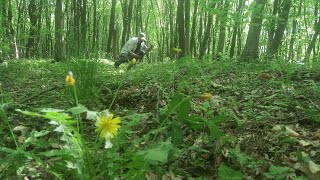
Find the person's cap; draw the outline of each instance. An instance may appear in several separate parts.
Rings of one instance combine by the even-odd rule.
[[[141,32],[139,35],[140,38],[144,41],[146,41],[146,37],[145,33]]]

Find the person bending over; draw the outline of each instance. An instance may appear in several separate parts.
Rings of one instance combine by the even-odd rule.
[[[119,66],[123,63],[129,62],[130,61],[134,58],[138,60],[140,59],[141,60],[143,59],[144,55],[151,51],[154,46],[152,44],[149,48],[145,43],[146,39],[146,37],[145,33],[141,33],[137,36],[139,37],[134,37],[129,39],[122,48],[119,57],[115,62],[114,66],[116,67],[114,68],[119,68]]]

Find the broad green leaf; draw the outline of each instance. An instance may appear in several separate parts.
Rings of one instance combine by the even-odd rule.
[[[206,124],[203,119],[202,117],[198,116],[191,116],[189,117],[183,121],[189,128],[196,130],[198,130],[206,126]]]
[[[227,118],[225,115],[220,115],[216,116],[208,121],[211,123],[214,123],[215,125],[219,125],[224,122]]]
[[[183,95],[178,93],[176,93],[172,98],[170,104],[168,106],[168,114],[172,114],[173,112],[177,111],[177,109],[180,105],[180,103],[183,99]]]
[[[43,130],[39,132],[37,131],[34,132],[33,136],[37,138],[40,137],[47,135],[47,134],[51,132],[49,131]]]
[[[209,129],[210,131],[210,135],[214,138],[218,139],[223,135],[220,130],[214,123],[213,121],[209,121],[208,124]]]
[[[183,99],[179,107],[178,108],[177,113],[178,111],[178,117],[180,121],[182,121],[187,118],[188,118],[190,111],[191,107],[190,100],[188,99]]]
[[[66,111],[66,112],[70,112],[74,115],[77,115],[88,111],[88,109],[84,106],[80,104],[79,105],[79,106],[71,108],[67,110]]]
[[[143,155],[145,159],[151,161],[151,163],[155,161],[158,162],[162,163],[166,163],[168,161],[168,157],[170,149],[171,149],[172,145],[173,144],[165,142],[160,144],[159,144],[155,147],[138,153],[139,155]]]
[[[75,151],[68,149],[62,149],[60,150],[52,150],[40,153],[40,155],[42,155],[46,157],[61,156],[63,156],[68,155],[68,156],[72,154],[73,153],[75,153]]]
[[[17,112],[20,112],[26,115],[35,116],[43,116],[40,114],[28,111],[23,111],[19,109],[16,109]]]
[[[274,166],[273,165],[269,168],[269,172],[268,173],[264,173],[264,175],[268,178],[277,179],[275,180],[285,179],[288,173],[289,173],[293,170],[292,169],[288,167]]]
[[[206,102],[203,102],[202,109],[207,112],[210,106],[209,102],[208,101],[204,101]]]
[[[307,180],[307,178],[302,176],[298,176],[298,178],[297,176],[295,180]]]
[[[11,153],[9,154],[13,153],[16,153],[17,151],[17,150],[5,147],[0,147],[0,152]]]
[[[44,113],[51,112],[62,112],[65,110],[61,109],[47,108],[43,108],[45,109],[41,109],[40,112]]]
[[[182,144],[183,140],[183,132],[181,127],[180,122],[174,121],[173,122],[171,126],[171,132],[170,132],[172,140],[172,143],[176,145],[176,146],[180,146]]]
[[[43,117],[48,119],[60,121],[66,120],[70,119],[70,115],[69,117],[68,115],[64,113],[52,112],[47,112]]]
[[[222,164],[218,169],[218,175],[221,180],[242,180],[242,176],[241,172],[235,170],[227,166]]]

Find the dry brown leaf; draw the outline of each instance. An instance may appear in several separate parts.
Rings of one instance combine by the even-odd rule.
[[[305,147],[306,146],[308,146],[312,144],[309,142],[307,142],[303,140],[299,140],[299,144]]]
[[[182,180],[182,178],[180,177],[175,176],[171,171],[170,172],[166,172],[162,177],[162,180]]]
[[[320,166],[319,165],[314,163],[314,162],[310,160],[308,163],[309,169],[313,174],[320,172]]]
[[[285,113],[281,112],[282,111],[278,111],[275,113],[276,119],[282,120],[287,118],[286,117]]]
[[[272,129],[272,130],[277,132],[283,130],[281,129],[285,129],[285,132],[287,135],[295,137],[300,136],[300,134],[290,128],[290,127],[282,125],[275,125]]]
[[[146,172],[145,176],[147,180],[158,180],[158,179],[157,175],[151,172],[147,173]]]
[[[293,136],[294,137],[300,136],[300,134],[290,128],[286,126],[286,132],[289,136]]]

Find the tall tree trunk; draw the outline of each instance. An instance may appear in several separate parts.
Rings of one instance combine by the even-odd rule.
[[[111,45],[113,38],[116,38],[115,33],[114,35],[115,29],[115,18],[116,20],[115,13],[117,0],[112,0],[111,15],[110,14],[109,28],[109,32],[107,46],[106,52],[109,54],[111,54],[111,47],[112,47]]]
[[[290,43],[289,44],[289,60],[294,60],[294,54],[295,56],[294,49],[294,44],[296,39],[297,33],[297,16],[300,16],[301,12],[301,6],[302,0],[300,0],[300,5],[299,10],[297,15],[296,10],[295,0],[293,3],[294,5],[293,9],[294,7],[292,27]]]
[[[37,19],[37,11],[36,13],[37,7],[35,1],[36,0],[30,0],[30,2],[28,6],[28,12],[30,20],[31,25],[30,23],[29,35],[27,44],[27,48],[26,57],[29,58],[33,58],[35,54],[35,42]]]
[[[186,0],[185,3],[185,43],[186,41],[185,46],[185,55],[190,55],[190,0]]]
[[[65,51],[64,32],[64,10],[63,8],[64,4],[64,0],[56,0],[55,15],[55,55],[54,57],[55,61],[60,61],[64,60],[66,56]]]
[[[177,13],[177,20],[178,32],[178,36],[179,48],[182,50],[180,54],[179,53],[179,58],[184,57],[186,54],[186,48],[185,29],[185,23],[184,8],[185,0],[178,0]]]
[[[144,30],[142,26],[142,3],[141,1],[143,0],[137,0],[137,2],[135,14],[136,19],[135,20],[136,23],[135,34],[139,34],[139,32],[143,32]]]
[[[127,18],[128,18],[127,24],[128,22],[127,30],[126,39],[129,39],[129,37],[131,33],[132,16],[133,12],[133,8],[134,0],[130,0],[128,10],[128,14]]]
[[[88,51],[87,50],[87,0],[82,0],[82,6],[80,7],[81,11],[81,49],[84,56],[87,56]]]
[[[12,7],[12,0],[9,0],[8,15],[8,34],[10,38],[11,50],[12,57],[16,58],[17,60],[19,57],[19,55],[16,41],[15,32],[14,33],[12,18],[13,20]]]
[[[92,51],[95,51],[97,46],[97,27],[98,29],[97,24],[97,0],[93,0],[93,27],[92,42]]]
[[[128,0],[121,0],[122,11],[123,21],[123,28],[121,42],[121,46],[123,46],[127,40],[126,41],[126,36],[128,28],[127,29],[128,23],[127,24],[128,18],[127,16],[128,12]]]
[[[74,50],[70,52],[73,52],[73,56],[79,56],[80,52],[81,44],[80,32],[80,10],[81,4],[80,0],[73,0],[73,9],[72,7],[73,15],[73,21],[73,39],[74,43],[72,45],[73,49]]]
[[[245,61],[252,60],[259,58],[259,44],[261,29],[263,17],[263,13],[266,2],[266,0],[256,0],[252,3],[255,3],[253,12],[252,12],[250,25],[249,26],[249,30],[245,46],[239,58]]]
[[[228,10],[230,1],[226,0],[223,6],[222,4],[220,5],[224,7],[223,8],[223,12],[220,17],[220,24],[219,37],[217,49],[217,57],[219,57],[223,54],[224,50],[225,42],[226,30],[226,26],[228,18]]]
[[[51,26],[51,12],[50,7],[49,5],[51,1],[49,0],[47,0],[46,8],[45,12],[46,16],[46,30],[47,28],[48,32],[46,32],[46,38],[45,36],[46,41],[45,48],[46,46],[45,51],[46,54],[45,57],[52,57],[53,47],[52,37],[51,33],[50,33],[52,29]]]
[[[122,37],[122,41],[121,45],[123,46],[128,39],[130,32],[131,27],[131,23],[133,8],[133,4],[134,0],[129,0],[129,6],[128,4],[128,0],[124,0],[124,2],[122,2],[123,18],[123,28]]]
[[[196,35],[197,19],[197,15],[199,0],[195,0],[194,5],[193,17],[192,24],[190,44],[190,49],[191,55],[195,55],[196,47],[196,38],[195,40]]]
[[[319,17],[317,24],[315,24],[314,30],[315,28],[315,33],[313,34],[312,39],[308,45],[308,46],[305,56],[305,60],[308,61],[310,57],[310,55],[312,51],[312,49],[316,48],[315,47],[316,41],[318,37],[318,36],[320,33],[320,19]]]
[[[174,26],[174,18],[170,18],[169,20],[170,34],[171,35],[170,38],[170,57],[173,57],[173,48],[177,46],[177,43],[175,33],[174,34],[176,26]],[[173,3],[168,2],[170,3],[168,3],[169,9],[169,16],[172,17],[174,16],[174,10]]]
[[[267,46],[269,47],[271,44],[274,38],[275,31],[276,25],[276,20],[279,8],[280,3],[279,1],[281,0],[274,0],[273,7],[272,15],[269,23],[270,23],[268,30],[268,42]]]
[[[283,0],[283,4],[281,12],[279,14],[279,18],[276,31],[275,32],[274,37],[270,45],[267,49],[267,54],[269,57],[273,57],[278,51],[278,49],[281,43],[287,23],[291,5],[292,4],[292,0]]]
[[[211,33],[212,26],[213,22],[213,15],[210,13],[208,13],[208,15],[206,27],[203,38],[201,42],[202,42],[200,48],[200,52],[199,57],[202,58],[207,50],[208,50],[208,41],[210,37]]]
[[[4,37],[7,37],[8,31],[7,27],[6,29],[8,19],[7,16],[7,1],[0,1],[0,9],[1,15],[0,13],[1,27],[3,28],[0,28],[0,44],[7,44],[7,39]],[[4,59],[6,59],[8,54],[7,53],[6,49],[4,45],[1,45],[0,48],[0,63],[2,63]]]
[[[237,15],[235,19],[234,18],[234,23],[232,36],[230,48],[230,58],[233,58],[235,53],[236,41],[238,33],[239,30],[240,32],[240,19],[236,18],[239,17],[241,17],[241,11],[243,4],[243,0],[239,0],[239,3],[236,9],[236,13]]]

